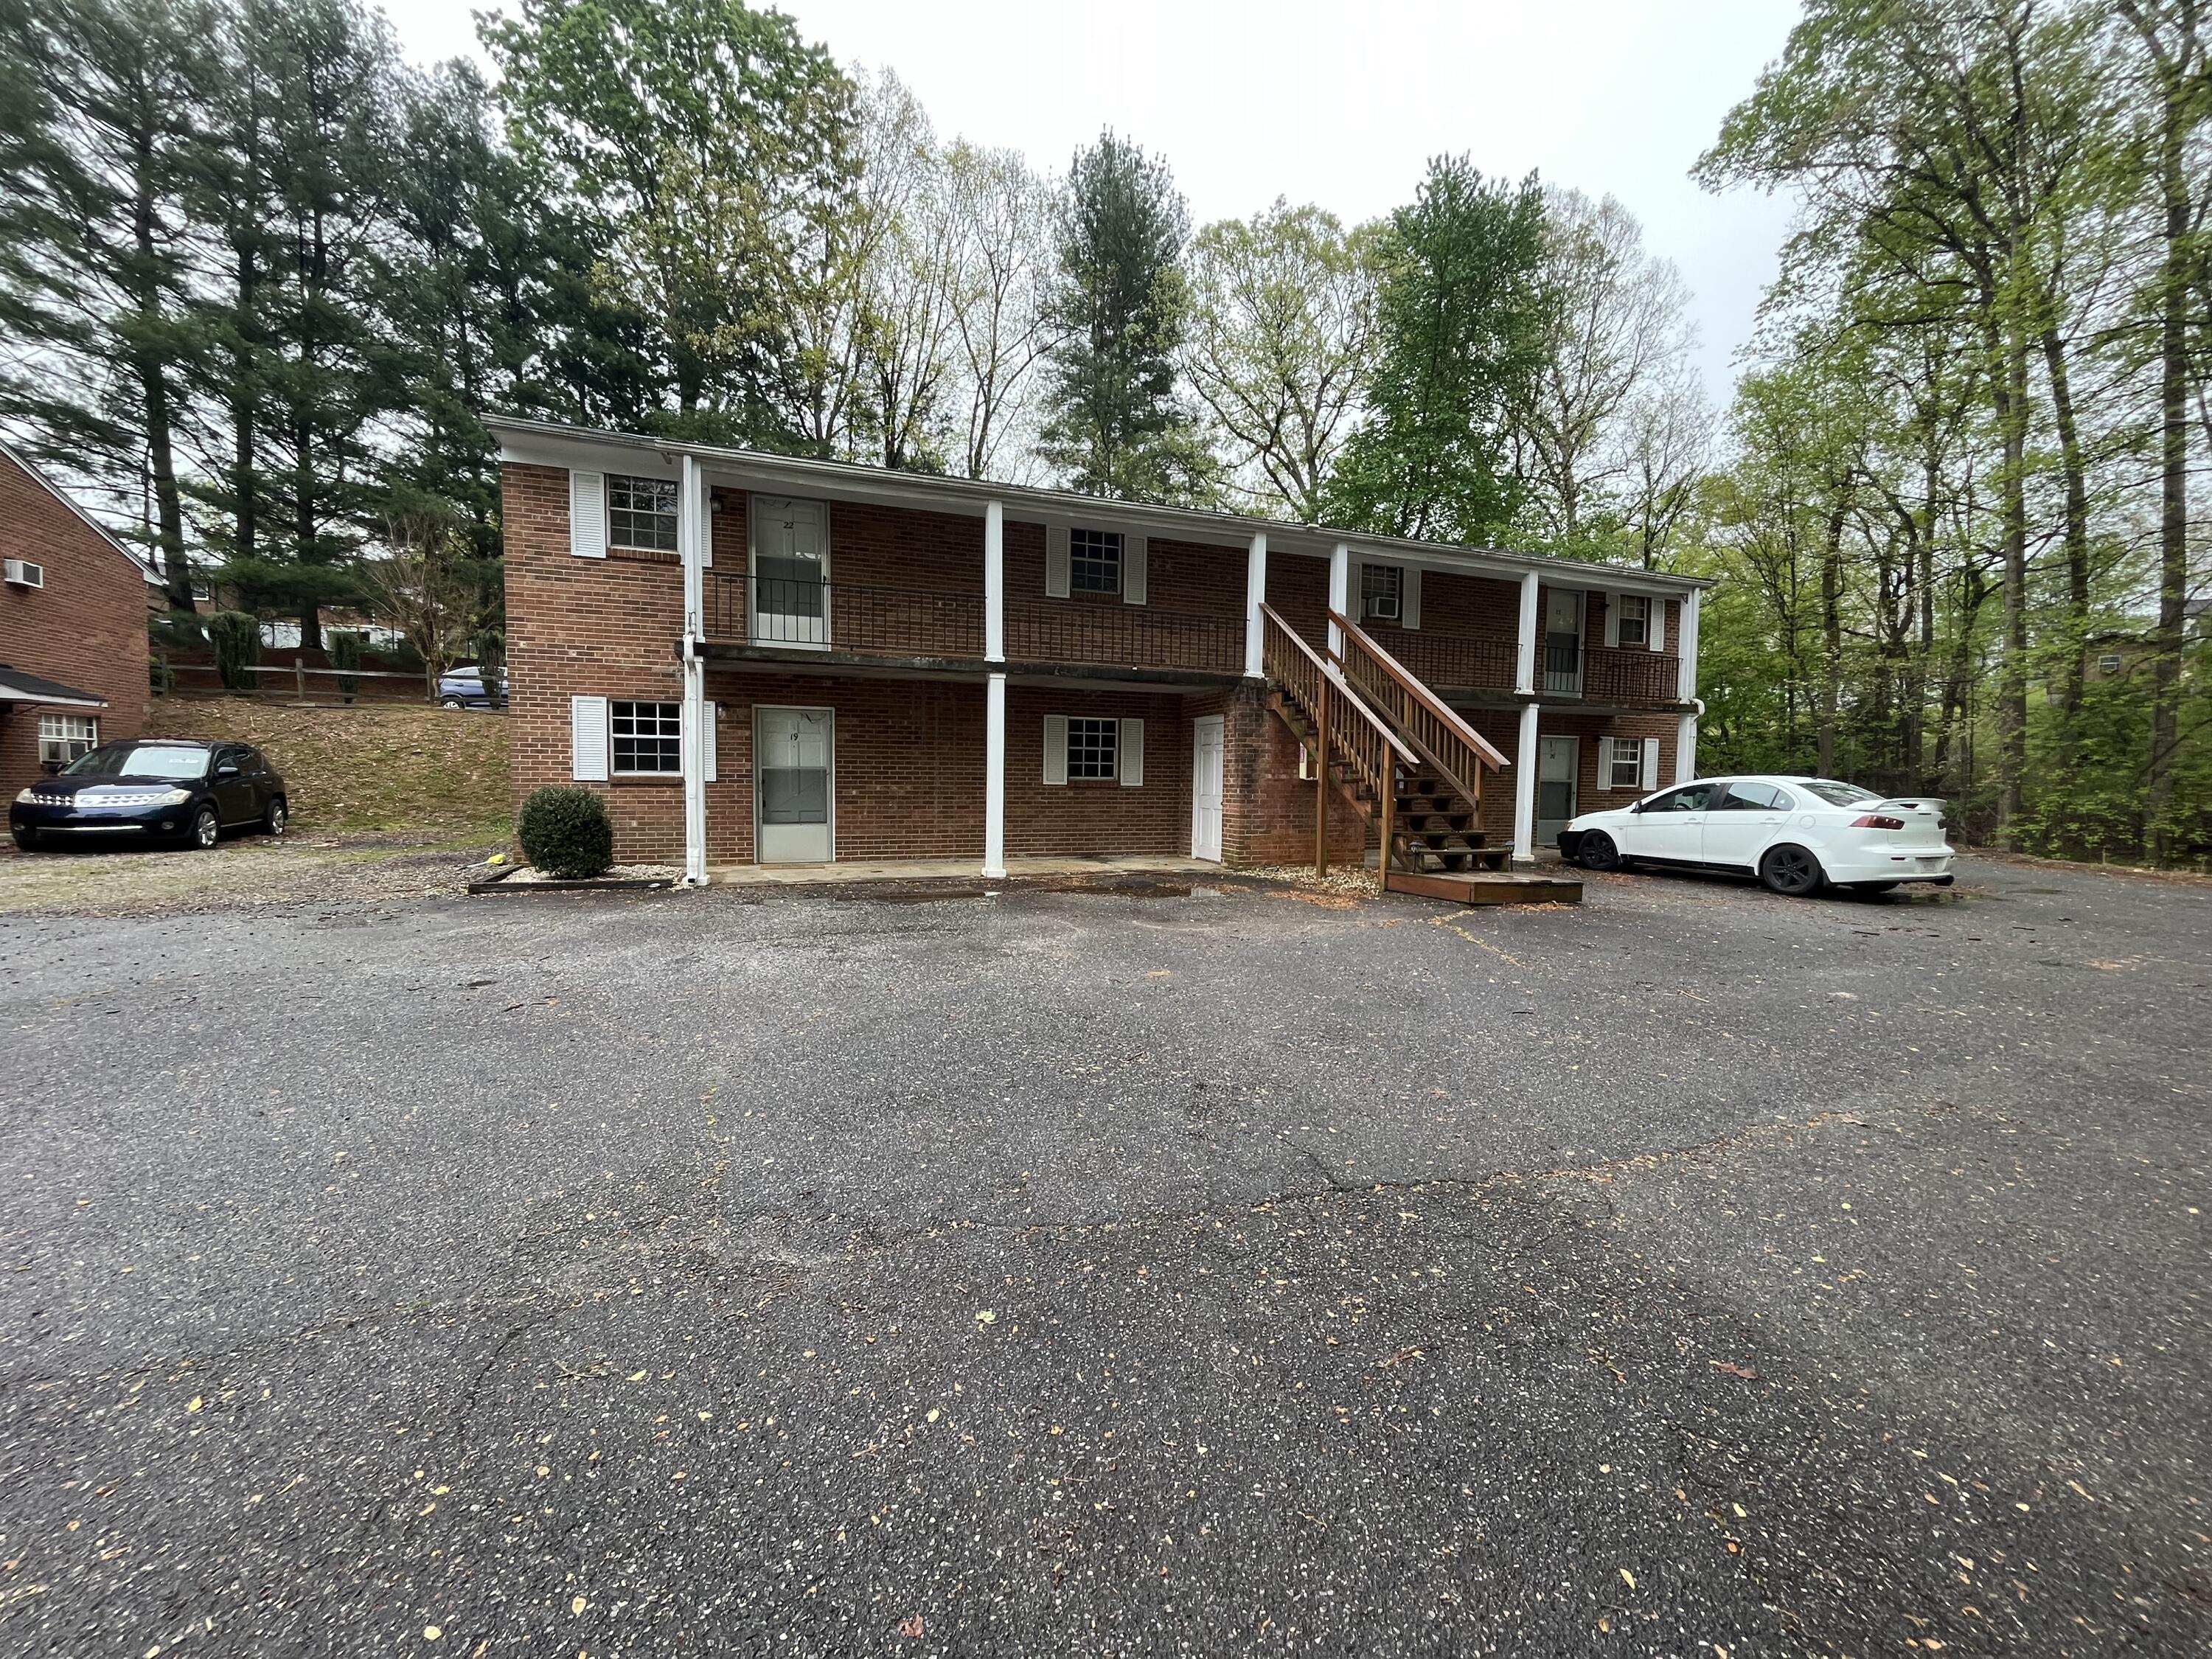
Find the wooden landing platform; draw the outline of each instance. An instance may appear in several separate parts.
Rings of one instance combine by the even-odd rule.
[[[1446,900],[1471,906],[1532,905],[1547,903],[1579,904],[1583,899],[1583,883],[1572,876],[1523,873],[1503,871],[1461,873],[1411,873],[1393,870],[1388,876],[1388,890]]]

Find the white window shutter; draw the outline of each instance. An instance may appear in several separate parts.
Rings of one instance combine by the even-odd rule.
[[[1660,743],[1656,738],[1648,738],[1643,740],[1642,772],[1642,787],[1646,791],[1655,790],[1658,786],[1658,766]]]
[[[569,474],[569,507],[571,555],[588,558],[604,558],[606,554],[605,496],[604,476],[601,472],[573,471]]]
[[[1070,532],[1065,526],[1048,526],[1046,530],[1045,592],[1048,597],[1066,598],[1070,595]]]
[[[1139,787],[1144,784],[1145,752],[1145,721],[1141,719],[1122,719],[1119,723],[1119,750],[1120,784],[1125,787]]]
[[[1666,647],[1666,600],[1655,597],[1648,601],[1647,641],[1649,648],[1655,653],[1663,653]]]
[[[583,781],[605,781],[610,776],[609,699],[597,696],[574,696],[571,697],[572,778]]]
[[[718,781],[719,706],[716,702],[709,701],[704,704],[704,730],[702,735],[703,780],[709,783]]]
[[[1420,627],[1422,571],[1418,568],[1407,566],[1401,568],[1401,626],[1405,629],[1416,630]]]
[[[1068,720],[1065,715],[1046,715],[1044,720],[1043,783],[1048,786],[1065,786],[1067,781],[1067,752]]]
[[[1604,595],[1605,606],[1604,643],[1607,647],[1618,647],[1621,642],[1620,625],[1622,595],[1616,592],[1608,592]]]
[[[1613,769],[1615,739],[1609,736],[1600,736],[1597,744],[1597,759],[1598,788],[1608,791],[1615,787]]]
[[[1147,603],[1147,581],[1148,545],[1147,538],[1141,534],[1125,534],[1123,540],[1122,565],[1122,590],[1125,605],[1143,606]]]

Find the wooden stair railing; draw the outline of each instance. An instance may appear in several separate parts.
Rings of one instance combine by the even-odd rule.
[[[1304,729],[1291,721],[1301,741],[1311,746],[1317,780],[1316,821],[1316,868],[1320,874],[1327,872],[1327,818],[1329,783],[1340,767],[1364,811],[1371,799],[1381,822],[1384,887],[1395,837],[1393,822],[1401,779],[1420,769],[1422,758],[1368,708],[1329,665],[1263,601],[1263,670],[1287,704],[1309,723]]]
[[[1328,615],[1344,638],[1342,661],[1345,677],[1425,758],[1479,806],[1484,769],[1496,770],[1508,764],[1506,757],[1401,664],[1358,625],[1333,609]]]

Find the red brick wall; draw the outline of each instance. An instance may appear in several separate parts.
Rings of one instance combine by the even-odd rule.
[[[1288,726],[1267,707],[1265,692],[1257,682],[1249,682],[1228,692],[1190,700],[1189,715],[1221,712],[1224,716],[1224,860],[1230,865],[1310,863],[1313,858],[1316,781],[1297,777],[1299,744]],[[1333,861],[1358,864],[1373,836],[1351,796],[1338,790],[1330,806],[1330,856]]]
[[[1052,686],[1009,686],[1006,742],[1006,850],[1009,857],[1152,854],[1188,857],[1190,850],[1191,729],[1182,694],[1063,690]],[[1144,784],[1134,788],[1103,781],[1074,781],[1059,787],[1043,783],[1043,718],[1048,714],[1141,719],[1146,722]]]
[[[1320,653],[1326,651],[1329,562],[1324,558],[1271,554],[1267,567],[1267,602],[1304,641]]]
[[[136,737],[143,731],[149,705],[148,586],[138,568],[35,478],[4,455],[0,455],[0,557],[28,559],[46,567],[42,590],[0,585],[0,663],[106,698],[109,707],[101,710],[49,709],[48,713],[96,715],[102,740]],[[40,775],[38,758],[39,708],[0,704],[0,789],[8,798]]]
[[[579,694],[673,702],[682,696],[675,647],[682,629],[682,574],[674,555],[611,550],[605,559],[577,558],[568,552],[568,475],[562,469],[507,465],[502,473],[511,765],[515,802],[544,784],[571,784],[570,696]],[[683,807],[680,784],[655,778],[588,785],[608,798],[619,862],[675,862],[681,859]]]

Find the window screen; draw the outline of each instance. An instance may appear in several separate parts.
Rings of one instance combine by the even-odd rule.
[[[613,771],[618,774],[672,774],[681,772],[680,705],[676,702],[615,701],[611,706]]]
[[[1650,599],[1642,596],[1616,595],[1613,601],[1619,608],[1617,638],[1621,646],[1647,644]]]
[[[1070,532],[1070,588],[1073,592],[1117,593],[1121,592],[1123,539],[1120,532],[1077,529]]]
[[[39,750],[40,763],[66,764],[91,751],[98,744],[98,725],[97,717],[60,714],[41,714],[39,722]]]
[[[678,551],[677,485],[672,482],[609,473],[606,477],[608,494],[608,545],[617,548],[673,552]]]
[[[1397,621],[1401,617],[1403,571],[1395,565],[1363,564],[1361,580],[1361,620],[1382,619]]]
[[[1071,717],[1067,722],[1067,775],[1070,781],[1093,780],[1112,781],[1118,777],[1118,720]]]

